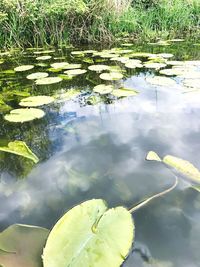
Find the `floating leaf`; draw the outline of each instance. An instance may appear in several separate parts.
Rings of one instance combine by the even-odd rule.
[[[32,65],[21,65],[23,66],[19,66],[13,69],[17,72],[21,72],[30,70],[34,68],[34,66]]]
[[[5,114],[4,119],[10,122],[19,122],[21,123],[34,120],[35,119],[39,119],[45,116],[45,112],[43,110],[34,108],[27,109],[25,108],[21,108],[19,109],[15,109],[10,112],[11,113],[6,115]]]
[[[36,80],[36,84],[39,85],[48,85],[58,83],[62,81],[62,78],[58,77],[46,77],[48,78],[44,78]]]
[[[107,65],[92,65],[87,68],[92,71],[101,72],[105,70],[109,70],[111,68]]]
[[[123,78],[123,74],[122,74],[118,72],[112,72],[108,73],[102,73],[100,76],[101,79],[106,80],[112,81],[113,80],[119,80]]]
[[[160,63],[154,62],[156,63],[152,62],[146,62],[144,65],[144,67],[152,69],[158,69],[166,67],[166,64],[162,63]]]
[[[41,57],[37,57],[36,60],[42,60],[43,61],[48,60],[52,58],[52,56],[39,56]]]
[[[161,159],[156,152],[152,151],[149,151],[146,157],[146,160],[153,161],[157,161],[161,162],[162,160]]]
[[[64,215],[56,224],[52,230],[47,240],[43,255],[43,261],[44,267],[57,266],[61,267],[72,266],[76,267],[95,266],[100,266],[119,267],[127,256],[133,241],[134,233],[134,226],[131,214],[123,207],[108,209],[106,203],[100,199],[96,199],[87,201],[73,208]]]
[[[138,68],[142,68],[144,66],[142,65],[140,60],[128,60],[130,61],[126,62],[125,67],[132,69]]]
[[[63,73],[66,73],[67,75],[76,76],[74,75],[79,75],[83,74],[87,72],[87,70],[81,69],[76,69],[72,70],[68,70]]]
[[[51,67],[55,69],[66,69],[64,68],[68,67],[69,63],[67,62],[57,62],[59,63],[55,63],[51,64]]]
[[[27,76],[27,79],[34,80],[40,79],[48,77],[48,73],[44,72],[36,72],[38,73],[33,73]]]
[[[46,54],[53,53],[56,51],[54,50],[45,50],[41,51],[37,51],[33,52],[35,54]]]
[[[168,53],[161,53],[157,55],[160,56],[164,58],[171,58],[175,55]]]
[[[26,144],[25,142],[21,141],[15,141],[13,142],[9,142],[7,147],[0,147],[0,151],[1,151],[14,154],[27,158],[31,160],[35,163],[38,163],[39,159],[38,158],[29,148]],[[1,246],[0,248],[1,250]]]
[[[65,69],[69,70],[74,69],[80,69],[82,65],[80,64],[68,64],[68,66],[65,66],[64,70]]]
[[[117,97],[123,97],[136,96],[139,92],[135,90],[131,89],[123,88],[119,88],[121,89],[117,89],[113,90],[112,95],[116,96]]]
[[[21,100],[19,104],[20,106],[29,107],[35,107],[44,105],[49,104],[53,102],[54,102],[55,99],[53,97],[40,95],[38,96],[34,96],[25,98]]]
[[[42,267],[42,261],[41,257],[42,251],[49,233],[49,230],[40,227],[24,225],[16,224],[17,225],[12,225],[2,232],[0,234],[0,265],[4,267]]]
[[[93,89],[93,91],[102,95],[111,93],[114,89],[115,88],[111,85],[100,84],[100,85],[95,86]]]
[[[146,81],[154,85],[161,86],[174,86],[178,85],[176,83],[173,79],[167,77],[157,76],[153,76],[155,77],[150,77],[146,78]]]

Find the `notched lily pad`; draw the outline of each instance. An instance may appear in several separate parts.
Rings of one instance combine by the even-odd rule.
[[[53,97],[40,95],[38,96],[34,96],[25,98],[21,100],[19,104],[20,106],[29,107],[35,107],[49,104],[53,102],[54,102],[55,99]]]
[[[94,199],[85,202],[73,208],[64,215],[56,224],[52,230],[47,240],[43,255],[43,261],[44,267],[55,266],[63,267],[70,266],[100,266],[119,267],[127,256],[133,241],[134,235],[134,226],[131,214],[125,208],[120,207],[109,209],[104,201],[100,199]]]
[[[21,123],[31,121],[35,119],[39,119],[45,116],[45,112],[43,110],[34,108],[26,109],[28,108],[21,108],[19,109],[15,109],[9,112],[11,113],[6,115],[5,114],[4,119],[10,122],[17,122]]]
[[[9,153],[14,154],[27,158],[31,160],[35,163],[38,163],[39,159],[38,158],[29,148],[26,144],[25,142],[16,140],[17,141],[11,142],[9,142],[7,147],[0,147],[0,151],[6,152]],[[1,250],[1,246],[0,248]]]

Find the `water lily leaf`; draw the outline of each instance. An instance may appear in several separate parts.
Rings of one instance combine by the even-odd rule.
[[[131,214],[125,208],[120,207],[109,209],[104,201],[100,199],[94,199],[85,202],[73,208],[64,215],[56,224],[52,230],[47,240],[43,255],[43,261],[44,267],[56,266],[63,267],[69,266],[74,267],[78,266],[80,267],[91,266],[100,267],[104,266],[115,267],[119,267],[127,256],[133,241],[134,233],[134,226]]]
[[[120,62],[124,64],[128,62],[129,61],[130,61],[129,57],[116,57],[109,59],[112,61],[116,61]]]
[[[167,76],[177,76],[182,74],[182,70],[178,69],[172,69],[174,68],[170,69],[164,69],[159,71],[159,73]]]
[[[40,227],[16,224],[17,225],[12,225],[5,230],[0,234],[0,265],[4,267],[42,267],[42,261],[41,257],[42,251],[49,233],[49,230]]]
[[[111,68],[107,65],[92,65],[87,68],[92,71],[101,72],[105,70],[109,70]]]
[[[36,84],[39,85],[48,85],[58,83],[62,81],[62,78],[58,77],[48,77],[44,78],[36,80]]]
[[[166,64],[162,63],[152,62],[146,62],[144,65],[144,67],[152,69],[158,69],[166,67]]]
[[[68,66],[65,66],[65,69],[69,70],[74,69],[79,69],[83,66],[80,64],[68,64]]]
[[[112,91],[112,95],[116,96],[117,97],[123,97],[136,96],[139,92],[135,90],[131,89],[123,88],[119,88],[121,89],[116,89]]]
[[[19,72],[27,71],[32,69],[35,67],[32,65],[21,65],[23,66],[19,66],[15,68],[14,67],[14,71]]]
[[[85,55],[83,51],[72,51],[71,54],[72,55],[76,57],[83,57]]]
[[[125,67],[132,69],[138,68],[142,68],[144,66],[142,65],[140,60],[128,60],[130,61],[126,62]]]
[[[134,45],[131,43],[125,43],[120,45],[122,46],[129,47]]]
[[[10,122],[19,122],[21,123],[34,120],[35,119],[39,119],[45,116],[45,112],[43,110],[34,108],[27,109],[25,108],[21,108],[19,109],[15,109],[9,112],[11,113],[6,115],[5,114],[4,119]]]
[[[109,73],[102,73],[100,76],[101,79],[110,81],[115,80],[119,80],[123,78],[123,74],[122,74],[118,72],[111,72]]]
[[[46,54],[53,53],[56,51],[54,50],[41,50],[43,51],[38,51],[32,52],[37,55],[38,53],[38,55],[41,54]]]
[[[84,58],[82,61],[89,64],[94,64],[94,60],[91,58]]]
[[[64,72],[66,74],[70,76],[80,75],[86,73],[87,71],[88,70],[80,69],[71,69],[73,70],[68,70]]]
[[[0,151],[1,151],[14,154],[27,158],[31,160],[35,163],[38,163],[39,161],[38,157],[32,152],[26,144],[25,142],[16,140],[17,141],[11,142],[9,142],[7,147],[0,147]],[[2,249],[1,246],[0,249]]]
[[[133,52],[135,53],[131,53],[131,57],[140,57],[142,58],[145,57],[143,58],[147,57],[147,58],[151,56],[152,54],[151,53],[141,52]]]
[[[38,96],[34,96],[25,98],[21,100],[19,104],[20,106],[29,107],[35,107],[49,104],[53,102],[54,102],[55,99],[53,97],[40,95]]]
[[[100,84],[100,85],[95,86],[93,89],[93,91],[102,95],[108,94],[112,92],[114,89],[115,88],[111,85]]]
[[[11,108],[11,107],[5,103],[1,98],[0,100],[0,112],[6,112],[12,109]]]
[[[59,63],[55,63],[51,64],[51,67],[55,69],[66,69],[64,68],[68,67],[69,63],[67,62],[57,62]]]
[[[174,55],[170,53],[161,53],[157,55],[160,56],[164,58],[172,58]]]
[[[161,159],[156,152],[152,151],[149,151],[146,157],[146,160],[151,161],[157,161],[161,162],[162,160]]]
[[[154,85],[159,86],[175,86],[177,85],[176,81],[173,80],[173,79],[166,77],[159,76],[155,76],[153,77],[148,77],[147,76],[146,81]]]
[[[45,72],[36,72],[38,73],[33,73],[27,76],[27,79],[34,80],[35,80],[48,77],[49,74]]]
[[[43,60],[41,61],[45,60],[43,61],[48,60],[52,58],[52,56],[39,56],[41,57],[37,57],[36,60]]]

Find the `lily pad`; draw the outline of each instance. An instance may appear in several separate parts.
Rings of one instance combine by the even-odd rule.
[[[58,83],[62,81],[62,78],[58,77],[48,77],[44,78],[36,80],[36,84],[39,85],[48,85]]]
[[[9,142],[7,147],[0,147],[0,151],[1,151],[14,154],[27,158],[31,160],[35,163],[38,163],[39,161],[38,157],[32,152],[26,144],[25,142],[21,141],[15,141],[13,142]],[[0,248],[1,250],[1,246]]]
[[[57,62],[59,63],[55,63],[51,64],[51,67],[55,69],[66,69],[64,68],[68,67],[69,63],[67,62]]]
[[[144,67],[152,69],[158,69],[166,67],[166,64],[162,63],[152,62],[146,62],[144,65]]]
[[[52,58],[52,56],[39,56],[41,57],[37,57],[36,60],[39,60],[43,61],[48,60]]]
[[[17,122],[21,123],[34,120],[35,119],[39,119],[45,116],[45,112],[43,110],[34,108],[27,109],[25,108],[21,108],[19,109],[15,109],[9,112],[11,113],[6,115],[5,114],[4,119],[10,122]]]
[[[142,65],[140,60],[128,60],[130,61],[126,62],[125,67],[132,69],[138,68],[142,68],[144,66]]]
[[[100,76],[101,79],[104,80],[112,81],[113,80],[119,80],[123,78],[123,74],[122,74],[118,72],[112,72],[108,73],[102,73]]]
[[[95,86],[93,89],[93,91],[102,95],[108,94],[112,92],[114,89],[115,88],[111,85],[100,84],[100,85]]]
[[[70,70],[73,69],[80,69],[82,65],[80,64],[68,64],[67,67],[66,65],[64,69]]]
[[[92,65],[87,68],[92,71],[101,72],[105,70],[109,70],[110,67],[107,65]]]
[[[0,265],[6,267],[42,267],[42,262],[41,257],[42,251],[49,233],[49,230],[40,227],[24,225],[16,224],[12,225],[2,232],[0,234]]]
[[[29,107],[35,107],[44,105],[49,104],[53,102],[54,102],[55,99],[53,97],[40,95],[38,96],[33,96],[22,99],[19,104],[20,106]]]
[[[32,65],[21,65],[23,66],[19,66],[15,68],[14,67],[14,71],[18,72],[22,72],[30,70],[34,68],[34,66]]]
[[[152,77],[147,77],[146,80],[148,82],[152,84],[152,85],[161,86],[175,86],[177,85],[176,81],[173,80],[173,79],[166,77],[159,76],[156,76]]]
[[[121,89],[117,89],[113,90],[112,95],[116,96],[117,97],[123,97],[136,96],[139,92],[135,90],[131,89],[123,88],[119,88]]]
[[[56,224],[52,230],[47,240],[43,255],[43,261],[44,267],[55,266],[63,267],[70,266],[77,266],[81,267],[90,266],[99,266],[119,267],[127,256],[133,241],[134,235],[134,226],[131,214],[125,208],[120,207],[109,209],[104,201],[100,199],[92,199],[94,200],[87,201],[73,208],[64,215]]]
[[[44,72],[36,72],[38,73],[33,73],[27,76],[27,79],[34,80],[35,80],[48,77],[48,73]]]
[[[72,70],[68,70],[64,72],[66,74],[70,76],[74,76],[83,74],[87,72],[87,70],[81,69],[76,69]]]
[[[164,58],[172,58],[174,55],[170,53],[161,53],[157,55],[160,56]]]

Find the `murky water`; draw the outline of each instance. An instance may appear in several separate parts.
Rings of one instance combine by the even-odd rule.
[[[179,87],[156,87],[148,83],[145,78],[158,74],[158,70],[141,69],[127,70],[124,79],[120,81],[123,86],[139,91],[138,96],[118,99],[108,96],[101,97],[102,102],[90,106],[88,99],[94,86],[104,82],[99,79],[99,75],[91,71],[58,84],[45,86],[36,86],[34,82],[26,79],[27,74],[39,71],[45,71],[49,68],[51,63],[66,61],[74,63],[82,63],[85,70],[91,64],[84,62],[82,58],[70,56],[71,49],[64,48],[51,53],[52,59],[44,62],[47,66],[36,66],[38,62],[34,53],[28,50],[24,52],[14,51],[11,55],[3,56],[5,62],[0,65],[0,86],[1,94],[8,93],[8,99],[7,103],[13,108],[17,108],[19,101],[22,97],[9,95],[13,90],[28,92],[32,95],[51,95],[72,88],[81,89],[81,95],[73,100],[57,102],[41,108],[47,113],[42,119],[20,124],[11,123],[4,120],[4,112],[0,118],[0,146],[16,139],[25,141],[41,161],[36,165],[27,159],[6,153],[0,153],[0,171],[1,175],[0,188],[0,226],[1,230],[11,224],[18,223],[32,224],[51,228],[63,213],[75,205],[85,200],[93,198],[103,198],[108,202],[110,207],[118,205],[129,207],[141,200],[163,190],[173,184],[173,174],[161,164],[145,161],[145,156],[149,150],[154,150],[162,156],[169,154],[188,160],[199,168],[200,134],[200,94],[186,93]],[[200,267],[200,261],[199,249],[200,243],[200,194],[190,188],[181,181],[179,185],[174,191],[163,197],[154,201],[134,214],[136,229],[135,248],[125,263],[124,267],[141,267],[146,266],[161,267]],[[170,46],[134,46],[130,48],[136,51],[155,53],[172,53],[176,56],[172,60],[200,60],[199,46],[185,43],[178,43]],[[34,64],[36,69],[18,74],[5,73],[5,70],[13,70],[17,65]],[[116,65],[108,59],[102,64]],[[172,77],[180,85],[182,79]],[[50,76],[58,76],[58,73],[51,73]],[[117,63],[124,70],[123,64]],[[114,84],[120,83],[115,80]]]

